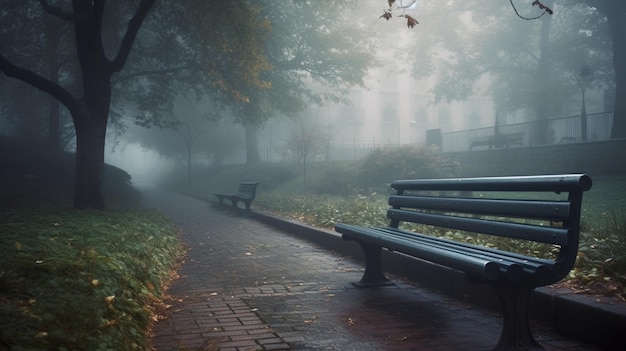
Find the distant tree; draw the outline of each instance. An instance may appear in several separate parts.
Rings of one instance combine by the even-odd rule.
[[[356,12],[364,6],[363,2],[354,0],[310,1],[283,1],[279,7],[274,0],[255,1],[258,7],[258,16],[267,20],[272,30],[267,35],[263,52],[271,69],[262,71],[259,77],[268,84],[261,87],[242,85],[243,94],[249,99],[233,109],[236,118],[246,129],[247,163],[255,163],[261,161],[256,140],[256,129],[270,118],[279,115],[295,115],[311,104],[322,104],[340,100],[352,86],[364,86],[364,79],[369,69],[377,64],[374,35],[365,22],[353,20]]]
[[[615,103],[613,124],[611,134],[611,138],[622,138],[626,137],[626,42],[624,39],[626,36],[626,1],[620,0],[576,0],[581,3],[586,4],[592,8],[596,8],[606,16],[612,40],[612,44],[613,48],[612,53],[615,76]]]
[[[330,136],[328,127],[319,121],[317,117],[307,116],[300,114],[297,118],[292,128],[284,141],[282,152],[286,157],[294,159],[302,167],[303,173],[303,178],[305,189],[307,185],[307,165],[311,158],[323,153],[329,142]]]
[[[626,138],[626,43],[623,39],[626,34],[626,2],[619,0],[572,0],[564,1],[546,0],[529,2],[535,10],[529,10],[527,6],[521,7],[518,1],[511,0],[507,3],[500,1],[481,0],[453,1],[442,2],[423,1],[419,9],[421,15],[432,21],[435,16],[441,17],[438,22],[445,23],[447,34],[442,37],[430,35],[426,38],[419,37],[419,44],[410,51],[413,55],[414,71],[422,75],[431,73],[442,61],[453,64],[446,67],[445,71],[460,73],[459,68],[464,71],[465,79],[442,79],[436,90],[438,95],[453,99],[463,96],[463,92],[471,91],[471,83],[486,72],[498,74],[500,83],[524,73],[525,67],[514,67],[521,63],[520,58],[531,56],[537,63],[536,70],[521,80],[517,79],[517,85],[523,87],[526,83],[525,94],[511,94],[499,84],[494,90],[510,97],[526,97],[527,103],[533,104],[538,118],[543,120],[555,103],[546,99],[548,91],[553,98],[564,92],[560,74],[552,75],[550,66],[563,64],[556,59],[572,59],[572,47],[560,46],[551,33],[552,22],[557,18],[571,16],[573,12],[586,12],[587,21],[578,22],[579,28],[570,27],[566,33],[579,39],[577,46],[580,46],[580,35],[585,36],[589,52],[598,54],[597,45],[607,43],[603,36],[603,26],[608,27],[609,41],[601,51],[608,47],[612,58],[612,72],[609,77],[605,68],[598,69],[606,74],[597,81],[614,82],[616,94],[614,119],[611,138]],[[511,5],[515,14],[524,19],[539,19],[542,27],[534,39],[538,53],[521,49],[532,41],[532,25],[521,21],[527,28],[521,28],[500,9],[511,11]],[[402,10],[414,1],[402,1],[399,9],[393,7],[398,1],[387,1],[390,9],[381,17],[388,20],[393,18],[392,10]],[[502,107],[510,108],[521,105],[502,96]],[[432,55],[433,50],[447,49],[448,53],[440,56]],[[465,22],[454,20],[454,15],[465,13]],[[602,65],[603,57],[595,56],[593,65]],[[503,43],[495,39],[506,34],[509,39]],[[504,56],[500,54],[511,54],[517,52],[515,56]],[[475,33],[483,25],[484,31]],[[580,11],[581,5],[587,9]],[[539,134],[538,139],[546,139]],[[573,74],[570,67],[569,77]],[[474,32],[475,36],[468,38]]]

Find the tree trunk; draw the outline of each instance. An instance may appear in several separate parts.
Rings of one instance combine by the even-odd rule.
[[[101,112],[86,114],[79,116],[73,116],[76,129],[76,152],[75,175],[74,200],[74,207],[80,209],[104,209],[103,186],[104,162],[104,151],[108,110],[105,110],[106,114]]]
[[[48,106],[49,106],[48,139],[48,150],[49,154],[53,156],[57,156],[60,152],[61,145],[60,140],[60,110],[59,112],[60,105],[57,99],[52,97],[48,97],[49,101]]]
[[[187,149],[187,183],[190,184],[191,184],[192,176],[191,177],[192,171],[192,149],[193,148],[189,147]]]
[[[550,56],[550,42],[551,16],[543,16],[541,23],[540,46],[539,60],[536,73],[535,82],[536,80],[535,104],[534,108],[537,122],[532,140],[532,144],[547,144],[549,140],[548,122],[550,110],[550,106],[549,95],[550,95],[548,82],[550,74],[550,67],[551,63]],[[552,7],[554,1],[543,1],[547,6]]]
[[[57,54],[59,41],[59,28],[57,24],[51,22],[50,17],[46,17],[45,23],[46,33],[46,50],[48,66],[48,75],[53,83],[58,84],[58,80],[60,65]],[[49,96],[48,111],[49,115],[48,128],[48,150],[49,154],[55,157],[60,153],[60,114],[59,110],[60,104],[56,98]]]
[[[250,125],[246,125],[245,128],[246,150],[246,164],[256,164],[260,163],[260,155],[258,145],[257,134],[257,130],[256,126]]]
[[[615,103],[613,123],[611,134],[611,138],[626,138],[626,41],[623,40],[626,36],[626,5],[621,1],[618,3],[614,3],[613,8],[606,12],[611,34],[613,45],[613,57],[615,77]]]

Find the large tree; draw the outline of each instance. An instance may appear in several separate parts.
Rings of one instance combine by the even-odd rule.
[[[61,102],[71,114],[76,131],[77,144],[76,151],[74,206],[78,208],[104,208],[104,200],[102,192],[102,184],[104,164],[104,146],[111,99],[111,77],[122,69],[130,53],[132,45],[147,14],[155,0],[141,0],[128,20],[118,48],[111,59],[107,54],[103,38],[103,26],[106,4],[105,0],[84,1],[74,0],[69,8],[53,6],[45,0],[40,0],[41,6],[48,13],[73,24],[76,54],[80,65],[80,74],[82,78],[82,92],[77,96],[58,84],[55,80],[13,63],[4,53],[0,53],[0,70],[8,76],[19,79],[51,95]]]
[[[250,1],[235,2],[192,0],[185,2],[162,0],[154,7],[155,0],[139,0],[124,2],[109,2],[102,0],[40,1],[39,5],[47,14],[72,25],[74,40],[73,49],[78,62],[78,71],[65,73],[76,79],[79,89],[62,85],[31,61],[24,61],[18,46],[31,43],[27,37],[17,35],[14,47],[0,46],[0,70],[6,75],[23,81],[49,94],[62,103],[71,114],[77,137],[75,175],[74,206],[78,208],[103,208],[102,179],[104,164],[105,137],[110,116],[117,117],[122,115],[122,107],[114,110],[118,113],[110,114],[114,83],[118,92],[125,91],[117,97],[138,98],[133,101],[141,112],[135,115],[137,123],[147,126],[156,125],[171,125],[169,119],[173,99],[171,79],[165,85],[163,78],[171,78],[172,73],[185,72],[188,84],[201,89],[216,89],[221,91],[227,100],[238,101],[245,98],[227,78],[234,76],[250,85],[261,84],[258,79],[259,71],[268,67],[256,48],[262,46],[263,29],[250,11]],[[149,23],[140,40],[141,58],[137,55],[129,61],[131,50],[144,23]],[[29,15],[20,18],[2,21],[2,33],[16,21],[28,21]],[[30,2],[2,0],[13,7],[30,6]],[[117,75],[125,66],[130,61],[132,70]],[[51,59],[42,53],[39,58],[45,62]],[[249,33],[245,41],[240,33]],[[151,19],[146,17],[152,8]]]

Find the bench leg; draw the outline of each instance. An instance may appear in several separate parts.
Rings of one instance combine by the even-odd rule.
[[[236,197],[231,197],[230,200],[233,207],[237,208],[238,206],[239,199],[235,198]]]
[[[250,210],[251,201],[244,201],[245,206],[245,210]]]
[[[382,248],[379,246],[373,245],[363,242],[357,241],[363,250],[365,258],[365,271],[360,281],[351,283],[355,286],[359,288],[376,287],[394,285],[390,280],[385,277],[382,270],[381,259]]]
[[[499,351],[510,350],[544,350],[535,340],[531,332],[529,322],[529,311],[530,301],[534,286],[521,283],[517,284],[507,284],[507,282],[494,284],[495,290],[501,302],[503,317],[503,327],[501,336],[495,350]]]

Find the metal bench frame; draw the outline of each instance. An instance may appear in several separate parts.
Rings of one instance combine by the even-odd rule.
[[[365,256],[365,271],[360,281],[352,284],[358,287],[382,286],[392,284],[385,276],[381,264],[381,249],[384,248],[463,272],[472,282],[489,284],[493,287],[500,300],[503,311],[503,331],[495,350],[517,350],[542,349],[534,339],[529,328],[529,305],[532,292],[537,287],[552,284],[564,278],[574,266],[578,250],[581,208],[583,193],[591,188],[592,182],[589,176],[581,174],[560,175],[405,180],[394,181],[391,186],[397,193],[390,196],[387,216],[391,221],[387,227],[363,227],[355,225],[337,224],[335,230],[343,234],[343,239],[356,241],[362,248]],[[501,237],[552,244],[559,250],[555,260],[543,259],[402,230],[400,226],[403,221]],[[567,193],[567,199],[545,199],[537,200],[537,193]],[[479,191],[498,196],[481,197]],[[548,225],[539,225],[537,221],[544,221]]]
[[[231,202],[233,207],[238,207],[238,202],[243,202],[246,210],[250,210],[251,202],[254,200],[258,183],[256,182],[243,182],[239,184],[238,190],[236,194],[225,194],[217,193],[214,195],[218,197],[220,203],[223,203],[223,199],[229,199]]]

